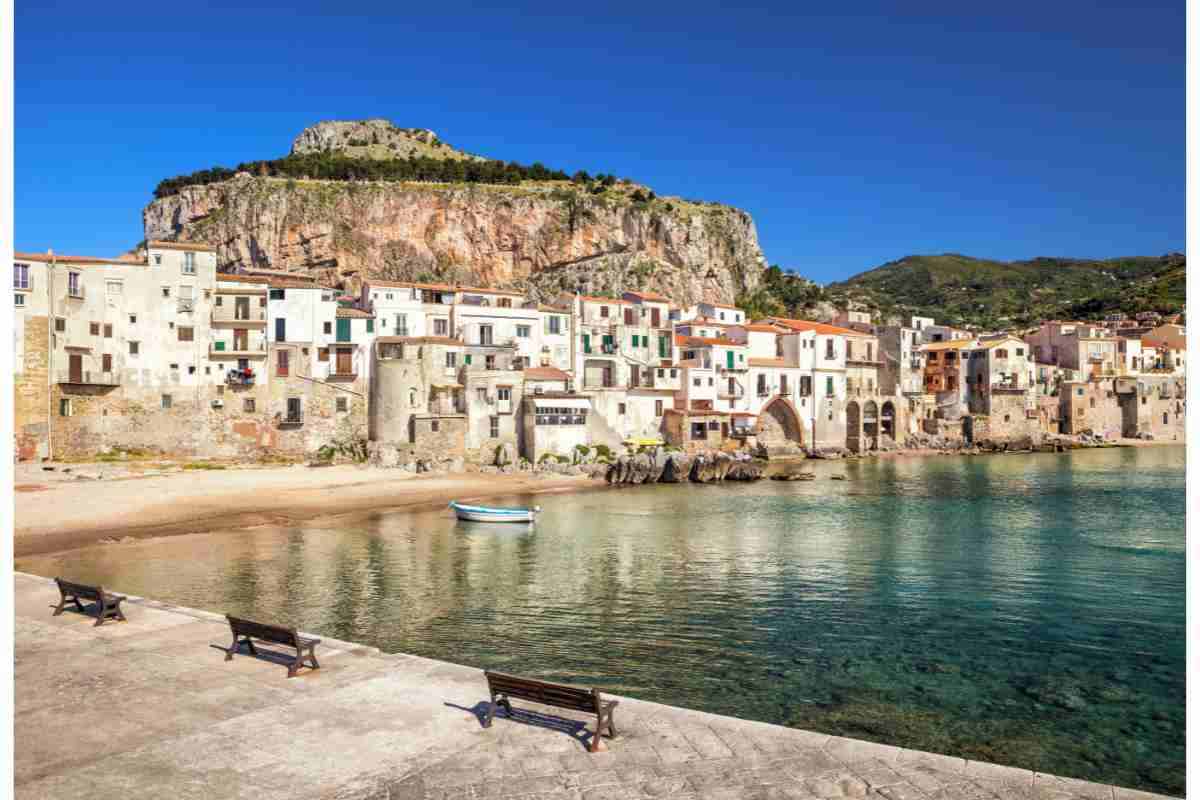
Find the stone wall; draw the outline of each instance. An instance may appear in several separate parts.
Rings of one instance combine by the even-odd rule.
[[[1094,382],[1065,382],[1061,384],[1059,397],[1062,432],[1074,435],[1089,431],[1096,435],[1108,438],[1116,438],[1122,435],[1123,423],[1122,412],[1116,399],[1113,379]]]
[[[985,417],[988,429],[986,437],[980,432],[977,418],[975,436],[977,442],[986,438],[996,441],[1009,441],[1028,437],[1039,441],[1044,430],[1035,411],[1032,415],[1026,413],[1025,393],[992,393],[988,396],[988,413]]]
[[[14,370],[14,448],[17,459],[24,461],[49,457],[49,415],[57,412],[51,406],[51,395],[48,379],[49,321],[47,316],[28,316],[16,314],[13,321],[16,348]]]

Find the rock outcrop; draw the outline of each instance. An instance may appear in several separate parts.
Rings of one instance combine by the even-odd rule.
[[[764,467],[762,462],[744,454],[714,453],[701,453],[693,456],[678,452],[669,453],[660,448],[652,453],[644,452],[639,454],[622,456],[609,466],[605,479],[610,484],[677,483],[687,481],[705,483],[724,481],[754,481],[763,477]]]
[[[151,202],[142,212],[146,239],[208,242],[217,248],[220,268],[255,267],[309,274],[328,284],[356,291],[364,278],[427,280],[523,290],[544,301],[563,290],[608,295],[628,290],[654,290],[686,304],[704,300],[729,303],[758,287],[765,265],[751,215],[729,206],[653,196],[634,184],[616,183],[595,194],[587,185],[563,181],[530,181],[513,185],[400,181],[312,180],[254,176],[243,172],[226,181],[186,187]],[[367,123],[321,123],[303,132],[292,148],[300,153],[330,148],[353,151],[366,136],[380,133],[387,142],[360,147],[388,149],[399,140],[426,148],[437,138],[431,133]]]

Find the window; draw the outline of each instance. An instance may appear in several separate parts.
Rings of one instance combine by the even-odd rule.
[[[17,307],[21,307],[25,306],[25,294],[16,293],[14,297],[14,305]]]
[[[834,388],[834,378],[831,376],[827,376],[826,381],[826,397],[833,397],[835,393]]]
[[[693,379],[693,384],[695,387],[699,387],[703,384],[701,384],[701,378],[697,377]]]
[[[287,408],[286,417],[288,422],[300,422],[302,419],[302,412],[301,399],[297,397],[287,398]]]
[[[827,360],[831,360],[835,358],[834,343],[832,338],[828,338],[826,341],[826,352],[825,357]]]
[[[811,376],[801,376],[799,383],[799,392],[800,396],[805,397],[810,396],[812,392],[812,380]]]
[[[267,298],[264,296],[259,296],[259,304],[260,308],[267,307]]]
[[[1091,397],[1090,399],[1089,397],[1089,407],[1091,408],[1095,408],[1096,404],[1096,399],[1095,397]]]
[[[162,297],[169,298],[171,294],[170,286],[162,286]]]
[[[55,332],[66,332],[66,318],[55,318]]]
[[[184,341],[189,342],[194,341],[194,328],[181,326],[178,329],[178,341]]]
[[[256,409],[255,408],[255,398],[245,398],[243,402],[243,411],[246,413],[254,413]]]
[[[101,327],[100,323],[96,322],[90,322],[90,335],[95,336],[99,336],[100,334]]]
[[[853,341],[847,341],[846,350],[846,357],[848,361],[854,359],[853,352]]]
[[[409,389],[409,395],[410,407],[415,409],[418,405],[418,401],[416,389]]]
[[[1022,348],[1016,348],[1015,352],[1017,357],[1021,357],[1024,356],[1024,349]]]
[[[655,416],[659,417],[663,416],[664,410],[664,404],[662,400],[655,400]]]
[[[434,335],[439,336],[448,336],[448,320],[444,319],[434,319]]]
[[[618,403],[618,414],[622,416],[626,414],[626,403]]]
[[[289,375],[289,359],[290,353],[286,350],[279,350],[277,356],[277,375],[280,376],[285,377]]]
[[[275,340],[278,342],[286,341],[286,318],[276,318],[275,323]]]
[[[102,355],[102,372],[108,373],[112,371],[112,355],[107,353]]]
[[[511,389],[506,387],[500,387],[497,391],[498,400],[502,402],[511,401]]]
[[[765,396],[767,393],[766,375],[761,373],[757,377],[757,391],[759,396]]]
[[[497,304],[498,307],[512,308],[512,302],[511,298],[499,298]]]
[[[169,363],[169,368],[173,371],[178,371],[179,369],[179,364],[177,363],[171,363],[170,365]]]
[[[161,408],[166,409],[170,409],[172,406],[172,395],[168,394],[161,395]]]
[[[332,334],[332,322],[327,321],[323,323],[323,333],[327,335]]]
[[[445,364],[447,368],[457,368],[457,352],[445,352]]]
[[[63,417],[68,417],[72,416],[71,400],[68,398],[60,398],[59,407],[59,415]]]
[[[479,344],[485,346],[489,346],[493,344],[493,326],[489,325],[479,325]]]
[[[108,295],[121,295],[123,291],[123,281],[118,281],[110,280],[106,282],[106,291]]]
[[[709,379],[708,377],[708,386],[714,386],[714,380],[711,376]]]
[[[348,399],[344,397],[338,397],[336,400],[336,411],[340,413],[346,413],[348,410]]]
[[[517,325],[516,328],[516,336],[519,338],[530,338],[530,326],[526,325]]]
[[[197,368],[193,365],[189,365],[188,367],[188,371],[189,375],[195,374]]]
[[[609,317],[609,310],[607,306],[600,306],[600,317],[605,318]]]
[[[30,285],[29,264],[14,264],[14,289],[29,289]]]
[[[219,295],[214,299],[214,305],[219,307],[223,305],[223,297]],[[245,299],[243,298],[235,298],[238,300]]]
[[[548,328],[548,332],[552,334],[561,334],[561,320],[559,316],[551,316],[547,318]]]
[[[691,423],[691,438],[694,440],[704,440],[706,437],[706,427],[703,422]]]
[[[195,254],[192,252],[184,252],[184,262],[182,270],[183,274],[196,274],[195,261]]]
[[[133,356],[137,356],[139,352],[139,342],[135,341],[131,341],[128,343],[129,347],[129,355]]]
[[[490,370],[494,370],[496,367],[496,360],[494,355],[486,355],[485,358],[485,369]]]
[[[329,362],[329,348],[318,348],[318,362]]]
[[[400,336],[407,336],[408,334],[406,315],[404,314],[395,314],[395,335]]]
[[[161,265],[162,261],[162,255],[157,253],[153,255],[153,260],[155,265]]]
[[[489,435],[491,439],[499,438],[499,416],[491,416],[489,419]]]
[[[1162,424],[1167,426],[1168,422],[1168,414],[1164,412],[1162,418]]]
[[[285,289],[269,289],[269,299],[274,300],[285,300]]]
[[[780,393],[784,395],[788,395],[789,393],[788,377],[785,373],[780,376]]]
[[[80,273],[76,272],[68,272],[68,295],[72,297],[82,297],[83,295],[80,280]]]
[[[130,314],[129,316],[129,320],[130,324],[136,324],[137,322],[137,315],[135,314]]]
[[[439,430],[440,424],[439,420],[433,420],[431,423],[431,432],[438,432]]]

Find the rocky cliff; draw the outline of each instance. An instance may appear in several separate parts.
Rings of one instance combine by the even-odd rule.
[[[186,187],[150,203],[143,212],[146,239],[208,242],[216,246],[221,267],[241,265],[309,273],[352,290],[366,277],[400,280],[432,280],[528,290],[541,300],[565,290],[607,295],[633,289],[660,292],[683,304],[702,300],[729,302],[758,286],[765,265],[751,216],[732,207],[660,197],[634,184],[618,182],[602,186],[561,181],[524,181],[515,185],[476,183],[431,183],[411,181],[315,180],[253,176],[244,172],[228,180]],[[364,131],[342,123],[323,123],[300,134],[292,149],[324,152],[364,140]],[[384,147],[402,139],[427,145],[437,137],[430,132],[399,129],[380,138]]]

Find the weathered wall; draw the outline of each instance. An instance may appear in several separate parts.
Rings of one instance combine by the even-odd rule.
[[[1064,382],[1060,387],[1060,416],[1063,433],[1078,434],[1087,431],[1108,438],[1116,438],[1122,436],[1123,420],[1114,389],[1114,381],[1110,379],[1096,382]]]
[[[14,447],[18,460],[28,460],[49,457],[47,417],[56,411],[51,407],[50,388],[48,384],[48,357],[49,347],[48,318],[44,316],[27,316],[17,312],[14,316],[14,334],[17,344],[14,366]]]

